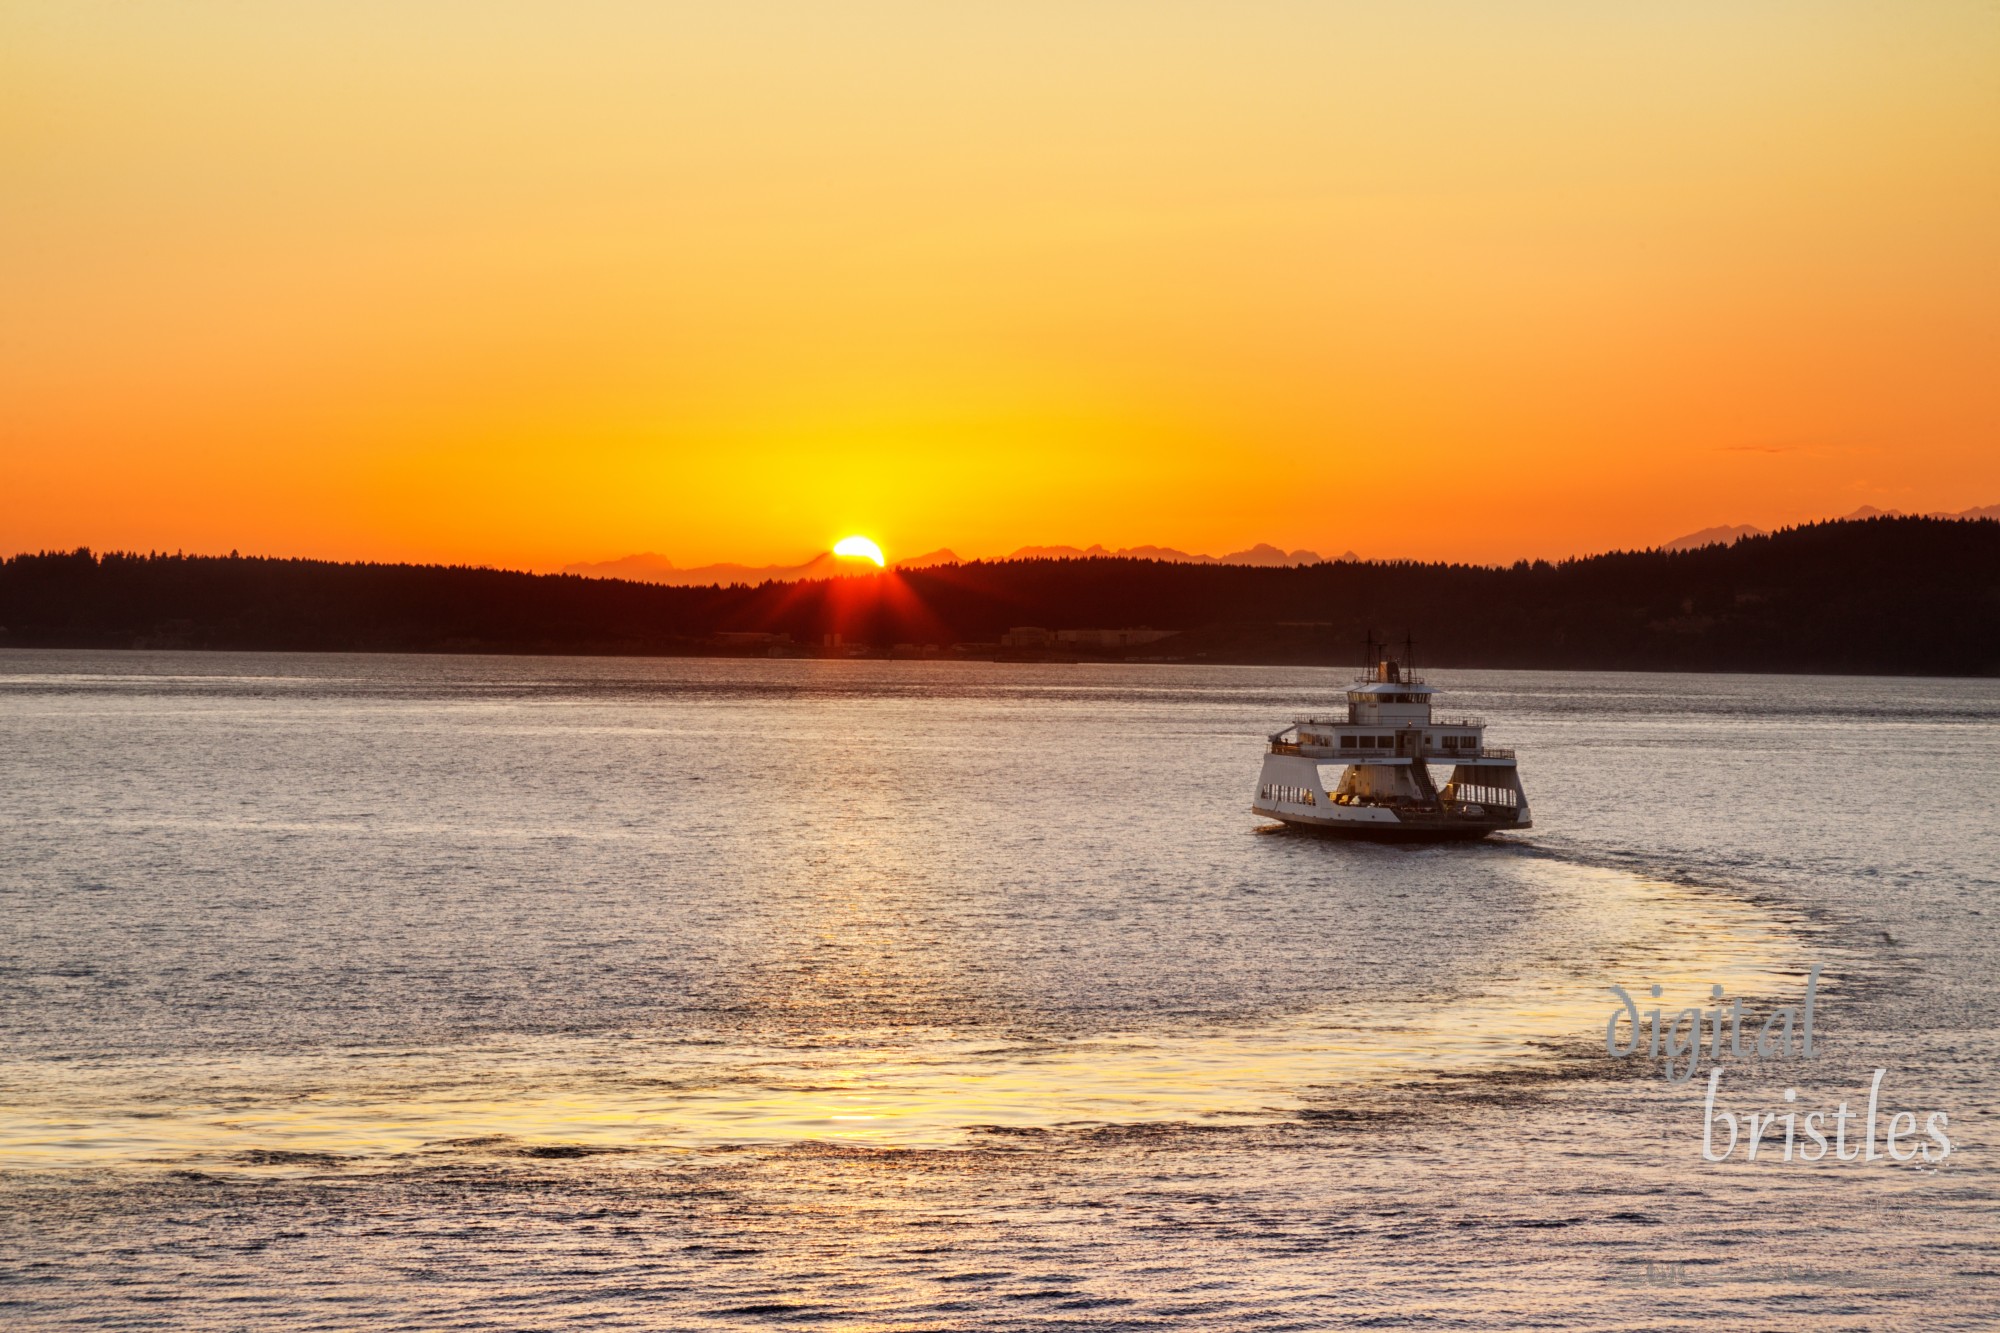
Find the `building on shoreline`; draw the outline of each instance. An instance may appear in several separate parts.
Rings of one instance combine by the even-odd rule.
[[[1024,626],[1012,628],[1001,636],[1000,643],[1004,648],[1094,650],[1119,649],[1140,646],[1171,637],[1179,631],[1152,629],[1148,627],[1135,627],[1118,629],[1072,629],[1051,631],[1040,627]]]

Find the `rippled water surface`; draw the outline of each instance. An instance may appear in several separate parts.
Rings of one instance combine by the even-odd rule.
[[[2000,1316],[1992,1120],[2000,1078],[1990,1007],[2000,967],[2000,683],[1965,681],[1442,672],[1432,678],[1520,753],[1536,829],[1469,847],[1356,846],[1274,832],[1248,812],[1263,734],[1337,698],[1345,673],[1300,669],[10,652],[0,668],[0,1322],[31,1327],[614,1328],[1688,1327],[1989,1328]],[[1798,1001],[1819,962],[1815,1059],[1725,1055],[1717,1105],[1740,1113],[1861,1107],[1883,1068],[1882,1112],[1949,1113],[1949,1158],[1845,1162],[1701,1160],[1705,1078],[1669,1085],[1654,1062],[1605,1055],[1611,983],[1672,1012],[1723,986],[1754,1018]]]

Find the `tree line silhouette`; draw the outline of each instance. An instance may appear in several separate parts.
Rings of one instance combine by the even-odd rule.
[[[1413,635],[1426,662],[1463,666],[2000,675],[2000,522],[1880,518],[1815,524],[1701,550],[1624,552],[1503,567],[1419,562],[1337,562],[1290,568],[1181,564],[1132,559],[1004,560],[800,583],[688,588],[467,567],[76,551],[13,556],[0,565],[0,646],[31,647],[619,654],[746,652],[744,635],[757,632],[816,647],[837,633],[845,645],[994,645],[1010,627],[1103,628],[1147,626],[1179,633],[1129,654],[1222,662],[1354,662],[1365,632]]]

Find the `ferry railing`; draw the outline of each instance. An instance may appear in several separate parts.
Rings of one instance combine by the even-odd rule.
[[[1448,716],[1435,716],[1427,722],[1384,721],[1379,723],[1358,722],[1345,718],[1332,719],[1312,716],[1294,718],[1292,726],[1307,726],[1317,728],[1346,727],[1387,727],[1393,729],[1429,726],[1467,726],[1482,727],[1488,724],[1482,715],[1452,715]]]
[[[1316,758],[1332,759],[1398,757],[1398,746],[1347,746],[1336,744],[1306,743],[1294,740],[1282,740],[1275,736],[1269,739],[1269,751],[1274,754],[1301,755],[1309,748]],[[1484,746],[1476,748],[1454,748],[1441,745],[1421,747],[1419,754],[1428,761],[1472,760],[1481,758],[1516,759],[1516,749],[1509,747]]]

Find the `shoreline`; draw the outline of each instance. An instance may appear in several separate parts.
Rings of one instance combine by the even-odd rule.
[[[1349,661],[1196,657],[1046,655],[900,654],[893,652],[807,652],[780,654],[701,650],[680,651],[565,648],[305,647],[156,644],[18,643],[0,637],[0,652],[57,653],[257,655],[272,656],[491,659],[499,658],[664,661],[821,662],[1028,666],[1069,665],[1083,666],[1277,668],[1339,672],[1344,677],[1355,669]],[[1978,673],[1827,669],[1736,668],[1703,666],[1598,666],[1569,664],[1480,663],[1453,661],[1424,665],[1424,672],[1487,671],[1621,675],[1724,676],[1747,678],[1822,678],[1847,680],[1946,681],[1984,681],[2000,679],[2000,670]]]

